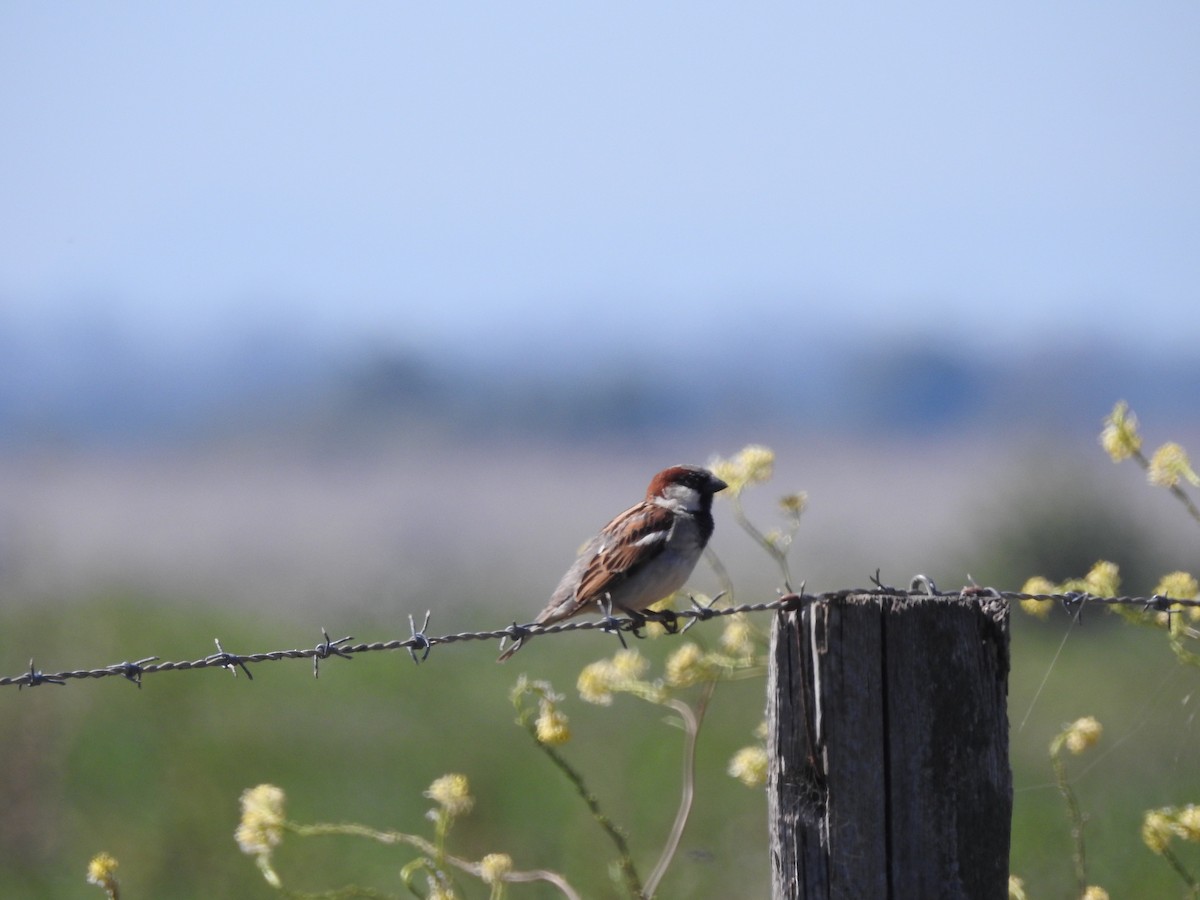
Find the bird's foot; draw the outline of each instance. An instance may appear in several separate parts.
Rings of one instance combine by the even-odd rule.
[[[679,617],[675,611],[669,608],[665,608],[660,610],[655,610],[647,609],[642,612],[642,618],[655,623],[661,625],[667,634],[675,634],[679,632]]]

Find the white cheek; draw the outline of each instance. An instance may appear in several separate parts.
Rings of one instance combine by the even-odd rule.
[[[701,497],[700,492],[693,488],[679,484],[671,484],[663,492],[665,503],[662,505],[693,511],[701,508]]]

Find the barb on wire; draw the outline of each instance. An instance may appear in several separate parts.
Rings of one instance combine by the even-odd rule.
[[[132,682],[140,689],[142,686],[142,675],[144,671],[144,666],[159,659],[157,656],[152,656],[141,659],[136,662],[123,662],[105,668],[112,670],[113,674],[120,674]]]
[[[793,611],[814,603],[843,601],[848,598],[888,597],[916,601],[959,598],[986,602],[1027,600],[1060,603],[1070,610],[1093,604],[1139,607],[1147,613],[1170,612],[1189,607],[1200,607],[1200,600],[1163,597],[1101,597],[1085,593],[1041,594],[1002,591],[972,584],[959,591],[940,592],[927,578],[909,592],[884,587],[877,572],[871,589],[846,589],[811,595],[804,592],[789,593],[770,601],[716,608],[720,595],[704,606],[693,599],[691,608],[627,618],[608,616],[593,620],[560,622],[548,626],[513,624],[497,630],[430,636],[426,633],[432,615],[427,611],[420,629],[410,614],[410,638],[351,645],[351,636],[333,640],[322,627],[322,640],[312,648],[248,654],[231,654],[216,640],[217,652],[195,660],[159,662],[156,656],[95,668],[46,673],[36,668],[31,658],[28,670],[20,675],[0,677],[0,687],[14,685],[19,688],[53,684],[63,685],[68,680],[120,676],[140,687],[145,676],[161,672],[213,668],[226,668],[236,676],[238,668],[252,680],[251,664],[289,659],[312,659],[316,676],[320,661],[336,656],[350,661],[358,653],[405,649],[417,664],[427,659],[433,646],[472,641],[514,640],[579,631],[634,632],[635,636],[648,619],[660,622],[669,629],[681,619],[690,620],[676,631],[683,633],[700,621],[746,613]]]
[[[51,675],[46,675],[35,668],[34,661],[31,657],[28,672],[24,675],[20,677],[18,684],[19,689],[25,685],[32,687],[47,683],[52,684],[65,685],[65,674]]]
[[[871,583],[879,590],[888,590],[888,587],[881,581],[881,569],[877,568],[874,573],[870,578]]]
[[[611,598],[607,595],[600,601],[602,614],[601,627],[603,631],[617,636],[623,650],[627,650],[628,646],[622,632],[628,630],[636,636],[641,637],[637,626],[632,619],[623,620],[614,616]]]
[[[313,670],[314,678],[319,678],[319,664],[320,660],[329,658],[332,654],[350,660],[354,658],[341,649],[340,645],[354,639],[349,636],[335,640],[331,640],[326,629],[322,626],[323,641],[314,648],[313,663]]]
[[[428,658],[434,642],[425,635],[425,631],[428,627],[431,616],[431,611],[427,609],[421,629],[417,629],[412,614],[408,615],[411,635],[408,651],[414,663],[418,664]],[[422,656],[418,659],[417,652],[418,648],[423,650]]]
[[[917,574],[911,580],[909,589],[910,593],[917,593],[929,596],[936,596],[939,592],[933,579],[926,575],[922,574]]]
[[[1176,601],[1163,595],[1156,594],[1147,599],[1143,607],[1143,612],[1159,612],[1164,613],[1169,617],[1179,611],[1172,608]]]
[[[245,658],[225,651],[219,639],[213,639],[218,652],[206,658],[208,663],[226,668],[236,677],[238,668],[242,669],[251,681],[254,677],[245,663]]]
[[[706,621],[719,614],[719,610],[714,608],[716,603],[725,595],[726,591],[721,591],[704,605],[700,604],[694,597],[690,597],[691,607],[691,620],[683,628],[681,633],[685,633],[699,621]]]

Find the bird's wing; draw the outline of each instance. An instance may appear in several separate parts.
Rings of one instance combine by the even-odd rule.
[[[576,592],[576,599],[579,606],[596,601],[602,601],[607,593],[638,568],[646,564],[662,552],[675,522],[675,516],[670,510],[653,504],[643,503],[631,508],[609,523],[601,533],[599,545],[586,566]]]

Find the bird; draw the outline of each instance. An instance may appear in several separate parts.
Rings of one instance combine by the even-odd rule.
[[[703,467],[676,464],[657,473],[650,481],[643,499],[611,520],[599,533],[587,542],[532,625],[547,626],[588,611],[623,612],[637,619],[654,603],[679,590],[687,580],[715,528],[711,510],[714,495],[727,487],[725,482]],[[497,658],[502,663],[519,650],[529,635],[522,635]]]

